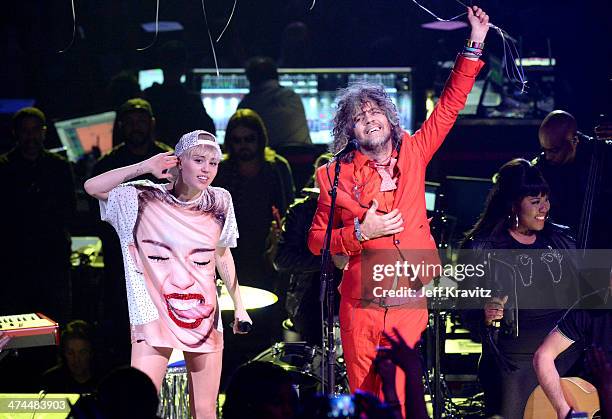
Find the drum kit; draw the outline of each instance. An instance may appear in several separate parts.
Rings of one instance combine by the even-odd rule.
[[[280,366],[291,374],[295,378],[296,389],[301,395],[312,394],[323,391],[324,369],[324,351],[318,346],[310,345],[305,342],[278,342],[254,357],[251,361],[269,362]],[[161,385],[159,416],[168,419],[190,418],[187,369],[182,351],[174,350],[169,360],[166,375]],[[278,302],[278,297],[271,292],[253,287],[240,286],[241,295],[247,310],[254,310],[270,306]],[[346,369],[341,355],[335,364],[336,388],[338,393],[349,393]],[[225,286],[219,286],[218,291],[218,303],[221,311],[229,311],[234,309],[233,303]]]

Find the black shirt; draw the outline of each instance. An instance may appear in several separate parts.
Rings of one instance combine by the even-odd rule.
[[[513,240],[514,267],[516,274],[516,282],[509,287],[516,289],[516,296],[510,293],[506,308],[505,316],[519,316],[514,321],[515,326],[518,330],[518,338],[509,333],[499,335],[499,348],[506,353],[534,353],[546,336],[553,328],[566,311],[578,298],[577,280],[570,273],[570,269],[563,262],[563,255],[558,249],[554,249],[539,234],[533,244],[526,245]]]
[[[92,393],[96,390],[98,380],[97,377],[93,376],[87,381],[82,384],[74,379],[65,365],[58,365],[46,371],[42,377],[42,387],[46,392],[53,393],[75,393],[77,394]]]

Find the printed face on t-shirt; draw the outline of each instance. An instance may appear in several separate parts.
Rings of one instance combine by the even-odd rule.
[[[136,233],[136,245],[130,245],[131,252],[137,267],[143,273],[147,289],[159,313],[159,321],[163,322],[159,329],[161,334],[171,332],[182,344],[197,346],[208,336],[214,324],[216,303],[215,264],[215,245],[221,229],[210,214],[191,211],[161,202],[153,198],[146,205],[141,213]]]

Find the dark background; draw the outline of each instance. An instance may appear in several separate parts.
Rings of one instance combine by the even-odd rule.
[[[105,108],[104,90],[111,77],[121,70],[156,67],[156,48],[169,39],[181,39],[189,46],[191,67],[213,67],[213,61],[200,0],[160,0],[160,20],[179,21],[184,27],[184,31],[162,33],[153,47],[145,51],[135,50],[149,44],[154,34],[142,31],[140,24],[155,19],[155,2],[151,0],[76,0],[77,36],[73,45],[63,54],[56,53],[69,44],[72,31],[71,0],[24,0],[17,2],[4,2],[0,16],[0,97],[33,97],[50,118],[78,116]],[[311,53],[303,51],[310,66],[413,66],[415,75],[415,94],[433,85],[436,61],[453,59],[469,29],[461,29],[451,32],[422,29],[420,24],[434,20],[410,0],[317,0],[313,10],[309,11],[311,1],[289,0],[239,0],[229,30],[215,47],[221,67],[240,67],[248,56],[261,54],[279,58],[282,29],[290,22],[303,21],[308,25],[311,35]],[[608,1],[513,1],[483,0],[479,3],[490,15],[493,22],[521,41],[522,56],[548,56],[548,45],[557,62],[555,95],[557,107],[568,110],[576,116],[582,129],[588,132],[610,100],[606,81],[610,76],[611,37],[610,6]],[[232,1],[205,1],[213,38],[220,33],[231,11]],[[455,16],[464,10],[455,0],[423,0],[422,4],[443,17]],[[501,57],[501,39],[490,32],[486,50]],[[424,116],[422,96],[416,96],[417,124]]]

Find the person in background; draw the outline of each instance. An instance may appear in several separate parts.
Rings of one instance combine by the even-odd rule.
[[[50,393],[93,393],[98,383],[97,373],[95,369],[92,326],[82,320],[73,320],[67,324],[61,334],[59,350],[59,364],[45,372],[42,377],[42,389]]]
[[[305,341],[312,345],[321,345],[322,334],[320,296],[320,279],[321,257],[313,255],[307,247],[307,238],[309,229],[316,210],[319,191],[315,181],[314,188],[307,187],[302,190],[304,197],[296,199],[289,208],[283,220],[282,230],[274,259],[274,266],[280,274],[290,274],[286,295],[285,308],[295,329],[300,335],[300,339]],[[320,156],[315,163],[315,169],[329,162],[333,156],[327,153]],[[338,283],[341,277],[341,271],[335,271]]]
[[[581,133],[577,128],[577,121],[570,113],[560,110],[554,110],[545,117],[540,126],[538,133],[539,141],[542,152],[533,162],[542,173],[551,188],[551,202],[552,206],[551,217],[554,222],[570,227],[572,236],[579,237],[586,187],[589,182],[589,172],[594,151],[595,140]],[[612,241],[608,233],[612,228],[609,213],[612,208],[612,190],[607,182],[600,182],[592,212],[590,235],[591,239],[587,244],[589,248],[610,248]],[[599,152],[609,155],[612,148],[608,145],[603,144]],[[602,173],[606,173],[610,163],[605,161],[609,159],[604,159],[604,167],[599,168]]]
[[[258,114],[250,109],[239,109],[229,120],[226,130],[224,145],[225,153],[219,167],[219,172],[213,184],[229,191],[233,197],[237,221],[240,226],[239,245],[234,255],[238,276],[243,284],[271,290],[275,288],[273,267],[266,262],[266,240],[272,221],[277,221],[280,225],[280,220],[293,201],[295,192],[290,168],[288,162],[268,147],[268,136],[266,127]]]
[[[294,380],[290,373],[274,363],[255,361],[243,365],[236,370],[226,390],[226,397],[223,409],[223,419],[241,419],[245,418],[260,419],[292,419],[298,417],[298,396],[293,386]]]
[[[156,111],[157,119],[156,129],[157,137],[173,148],[183,133],[198,129],[202,129],[215,135],[216,131],[214,123],[204,107],[199,92],[190,92],[181,81],[181,77],[188,71],[188,54],[185,45],[179,41],[169,41],[162,45],[159,52],[159,64],[163,72],[163,84],[155,83],[143,91],[144,96]]]
[[[245,70],[250,87],[249,93],[245,96],[238,105],[238,109],[246,108],[254,110],[260,115],[267,129],[269,138],[269,146],[273,148],[291,144],[312,144],[310,136],[303,103],[299,95],[292,90],[279,84],[278,70],[273,59],[268,57],[253,57],[246,64]]]
[[[5,245],[0,257],[0,287],[3,296],[0,300],[0,313],[7,315],[40,312],[63,324],[71,318],[71,244],[70,229],[76,209],[75,183],[71,165],[66,159],[45,149],[44,145],[47,129],[45,114],[38,108],[29,107],[21,109],[13,116],[12,128],[16,143],[12,150],[0,156],[0,177],[5,180],[5,198],[0,206],[0,218],[3,223],[2,234]]]
[[[102,378],[98,387],[93,394],[83,395],[78,400],[71,408],[68,418],[73,419],[97,419],[102,418],[125,419],[139,418],[144,419],[160,419],[157,415],[159,403],[158,392],[150,377],[138,369],[130,367],[118,367]]]
[[[126,101],[117,109],[116,124],[118,145],[98,160],[93,170],[93,177],[110,170],[128,165],[134,164],[159,153],[171,151],[171,147],[155,139],[155,129],[157,121],[154,115],[153,108],[147,100],[139,98],[133,98]]]

